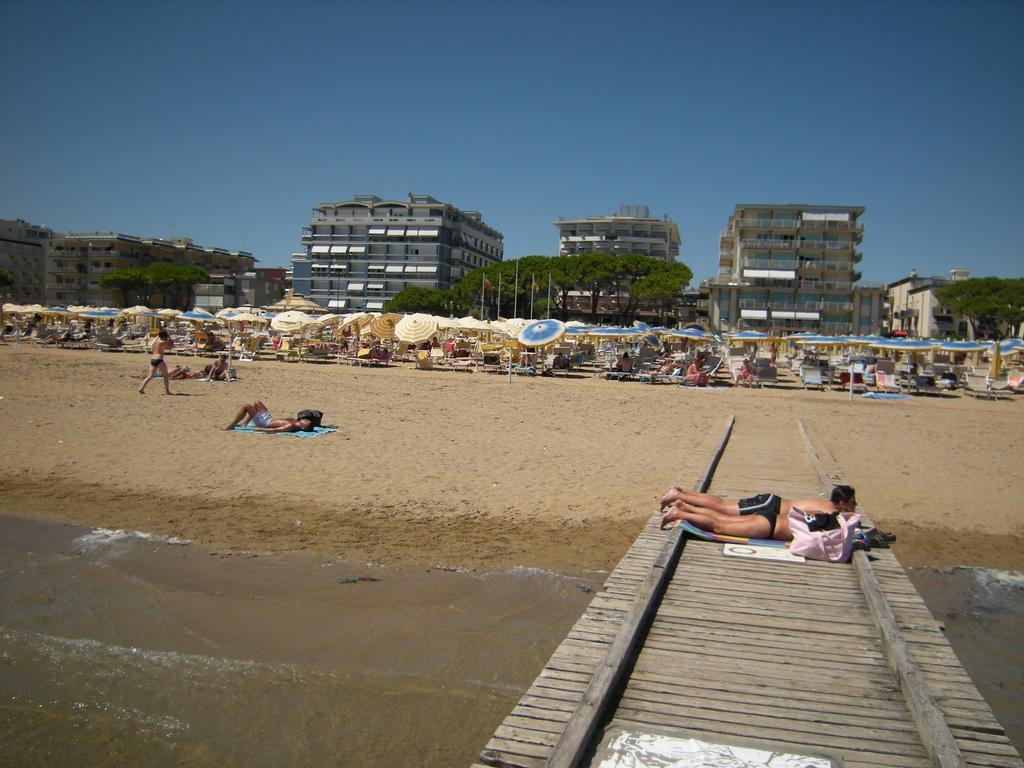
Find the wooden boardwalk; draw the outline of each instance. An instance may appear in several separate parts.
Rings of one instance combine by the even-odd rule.
[[[587,766],[604,729],[662,733],[805,754],[827,754],[851,766],[1023,766],[1020,759],[891,551],[879,549],[849,565],[771,562],[723,556],[721,544],[687,539],[675,567],[664,551],[668,535],[653,517],[537,678],[488,743],[475,766]],[[791,498],[819,495],[825,481],[841,481],[834,470],[829,478],[795,424],[791,434],[759,434],[737,423],[717,467],[709,464],[710,492],[733,497],[771,490]],[[637,607],[646,590],[656,597],[649,612]]]

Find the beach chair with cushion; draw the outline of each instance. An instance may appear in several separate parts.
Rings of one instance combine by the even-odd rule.
[[[852,391],[862,393],[867,391],[867,386],[864,381],[863,374],[858,372],[840,371],[837,377],[833,382],[833,388],[844,391],[849,391],[851,388],[851,376],[852,378]]]
[[[822,374],[822,369],[818,366],[810,366],[808,367],[801,367],[800,372],[801,382],[805,390],[812,387],[822,390],[826,389]]]
[[[936,385],[934,376],[923,374],[916,374],[909,377],[908,382],[908,388],[911,393],[918,394],[927,394],[931,395],[940,394],[945,391]]]
[[[875,387],[878,392],[900,393],[902,389],[894,373],[880,372],[876,371],[875,378]]]
[[[1024,372],[1020,371],[1016,371],[1007,373],[1007,383],[1009,390],[1015,393],[1020,393],[1024,392]]]

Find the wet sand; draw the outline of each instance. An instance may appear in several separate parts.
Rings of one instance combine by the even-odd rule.
[[[179,537],[229,552],[300,552],[396,566],[449,565],[481,570],[529,566],[565,573],[610,569],[627,549],[670,482],[693,483],[731,414],[764,430],[792,430],[801,416],[825,453],[840,466],[877,523],[897,531],[900,560],[909,565],[977,565],[1008,570],[1023,567],[1018,459],[1024,447],[1024,398],[999,403],[952,397],[850,402],[843,392],[806,392],[797,388],[694,391],[581,377],[548,379],[462,373],[267,362],[239,363],[238,383],[172,382],[178,396],[165,397],[156,381],[142,397],[135,390],[147,368],[144,355],[0,346],[0,448],[6,469],[0,481],[0,513]],[[220,431],[241,403],[261,399],[279,416],[317,407],[339,432],[312,440]]]

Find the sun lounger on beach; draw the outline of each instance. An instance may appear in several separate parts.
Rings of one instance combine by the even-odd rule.
[[[820,390],[825,390],[825,385],[821,368],[816,365],[811,367],[802,367],[800,370],[801,381],[804,389],[814,387]]]
[[[875,386],[877,391],[883,393],[900,393],[902,389],[894,373],[886,373],[876,371],[875,378]]]
[[[1009,388],[1008,381],[1004,379],[995,382],[985,376],[977,374],[967,374],[965,378],[964,393],[976,398],[981,397],[992,399],[1011,398],[1013,394]]]
[[[934,377],[924,374],[915,374],[909,378],[908,385],[909,390],[915,394],[941,394],[944,390],[936,385]]]

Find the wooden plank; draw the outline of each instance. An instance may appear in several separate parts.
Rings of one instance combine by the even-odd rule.
[[[569,768],[576,765],[586,751],[614,691],[632,658],[639,641],[639,629],[647,624],[682,549],[684,541],[678,528],[670,532],[663,547],[618,634],[567,726],[561,738],[553,749],[548,762],[549,768]],[[697,487],[698,492],[706,490],[728,443],[736,417],[730,417],[723,435]]]

